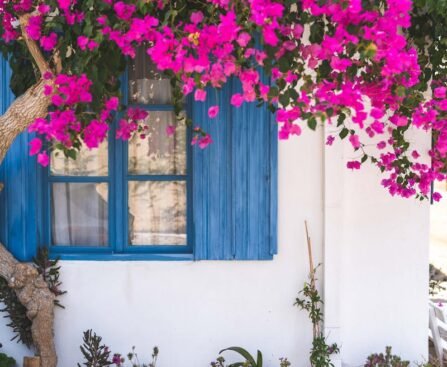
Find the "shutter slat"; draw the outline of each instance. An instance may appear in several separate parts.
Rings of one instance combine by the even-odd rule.
[[[231,150],[226,149],[231,142],[231,125],[225,122],[230,118],[229,111],[222,109],[217,119],[209,119],[208,114],[208,108],[219,102],[220,106],[229,104],[229,96],[227,90],[216,96],[213,90],[208,90],[209,95],[206,103],[197,102],[193,109],[193,121],[198,124],[211,135],[214,141],[209,147],[203,150],[198,147],[194,147],[193,182],[195,237],[195,258],[215,260],[233,258],[230,245],[232,231],[230,217],[231,204],[228,200],[231,196],[230,177],[227,170],[231,165]]]

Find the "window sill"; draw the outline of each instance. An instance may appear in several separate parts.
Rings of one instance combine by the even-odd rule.
[[[193,261],[194,259],[193,254],[170,254],[140,253],[115,254],[107,253],[87,253],[89,254],[81,253],[64,253],[64,254],[52,252],[49,256],[53,259],[58,258],[61,260],[86,261]]]

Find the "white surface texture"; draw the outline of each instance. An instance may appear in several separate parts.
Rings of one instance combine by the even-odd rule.
[[[93,328],[115,352],[127,353],[134,344],[143,360],[147,360],[154,344],[160,347],[159,367],[206,367],[217,355],[220,349],[235,345],[242,346],[254,353],[258,348],[264,352],[265,367],[279,366],[279,357],[288,357],[293,366],[306,366],[311,340],[311,327],[305,315],[293,306],[294,300],[309,272],[303,221],[308,220],[314,247],[315,262],[326,262],[325,274],[319,272],[320,286],[325,289],[327,326],[332,338],[342,344],[341,360],[351,365],[361,365],[369,353],[383,350],[386,345],[393,345],[396,352],[411,360],[420,360],[426,356],[427,308],[428,240],[429,212],[427,204],[392,198],[378,185],[380,178],[376,171],[366,169],[352,174],[344,168],[344,151],[338,147],[326,152],[321,131],[317,133],[306,132],[299,138],[280,143],[279,178],[279,254],[271,262],[62,262],[63,288],[69,291],[61,300],[67,309],[57,310],[56,331],[60,367],[72,367],[82,359],[79,349],[83,330]],[[21,347],[7,341],[11,338],[5,319],[0,319],[0,340],[4,345],[3,350],[20,360],[26,351]]]

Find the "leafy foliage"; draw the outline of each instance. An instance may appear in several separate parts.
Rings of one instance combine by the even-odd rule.
[[[159,353],[159,349],[158,347],[154,347],[153,349],[151,362],[147,364],[143,363],[140,362],[138,355],[135,351],[135,346],[133,346],[132,351],[127,354],[127,358],[129,362],[130,362],[132,367],[156,367],[158,357]],[[120,355],[122,354],[114,354],[112,360],[112,362],[115,366],[120,367],[124,367],[125,359]]]
[[[409,38],[417,48],[419,56],[419,63],[423,72],[423,78],[419,86],[421,91],[426,91],[429,87],[429,81],[445,81],[447,74],[447,1],[443,0],[415,0],[412,13],[412,23],[408,31]]]
[[[0,353],[0,367],[15,367],[16,365],[16,361],[13,359],[15,358],[10,357],[3,353]],[[2,344],[0,344],[0,349],[2,346]]]
[[[263,367],[263,358],[262,354],[258,349],[256,359],[248,351],[243,348],[239,347],[230,347],[220,351],[219,355],[227,351],[232,351],[237,353],[244,358],[244,362],[238,362],[228,365],[228,367]],[[211,365],[213,367],[225,367],[225,360],[223,357],[219,357],[216,362],[212,362]]]
[[[322,308],[324,304],[316,286],[314,276],[317,270],[317,268],[311,270],[311,274],[310,275],[311,281],[305,283],[302,290],[300,291],[301,297],[296,298],[295,305],[302,310],[306,311],[313,326],[313,336],[312,347],[310,353],[310,362],[313,367],[333,367],[330,356],[333,354],[339,353],[339,347],[335,344],[328,344],[327,339],[323,331],[324,314]]]
[[[447,129],[443,121],[447,118],[447,89],[445,85],[446,51],[445,30],[446,0],[416,0],[413,12],[411,0],[365,0],[353,2],[337,0],[280,1],[276,0],[194,1],[76,1],[0,0],[0,41],[2,50],[8,55],[13,71],[11,85],[18,95],[42,75],[48,81],[46,92],[52,99],[47,119],[37,119],[29,128],[43,136],[33,141],[31,151],[42,165],[49,165],[48,150],[61,149],[67,157],[75,158],[84,143],[90,148],[97,148],[105,138],[116,113],[125,109],[126,100],[118,104],[120,79],[126,68],[126,59],[134,57],[138,48],[144,48],[157,69],[170,78],[174,97],[174,108],[179,120],[185,121],[192,129],[192,143],[204,149],[213,139],[199,127],[201,122],[180,116],[185,95],[194,95],[195,101],[205,101],[208,88],[220,89],[230,80],[241,85],[240,92],[231,95],[230,104],[236,107],[252,102],[267,106],[276,116],[282,140],[301,133],[303,125],[312,130],[324,124],[331,127],[328,146],[336,139],[348,139],[353,149],[353,160],[346,163],[349,169],[358,169],[369,161],[385,175],[382,184],[393,195],[423,199],[430,195],[430,183],[447,178]],[[144,115],[129,110],[122,117],[116,130],[118,137],[127,140],[136,133],[142,136]],[[427,152],[419,152],[408,137],[408,131],[414,127],[426,132],[433,130],[433,147],[428,153],[434,162],[430,165],[422,158]],[[26,41],[32,39],[41,56],[32,65]],[[219,106],[211,106],[207,117],[216,118]],[[429,89],[434,92],[434,99],[422,92]]]
[[[55,301],[55,305],[59,307],[64,308],[57,298],[67,293],[68,292],[60,290],[60,287],[62,284],[60,280],[59,281],[60,275],[59,257],[53,260],[49,258],[49,252],[47,247],[40,247],[37,252],[36,256],[33,260],[35,266],[39,273],[47,284],[50,290],[56,297]]]
[[[0,311],[6,313],[5,318],[9,318],[9,323],[6,325],[11,328],[14,334],[12,340],[16,340],[30,348],[33,346],[33,342],[31,330],[31,322],[26,315],[27,310],[19,301],[14,290],[10,289],[5,279],[0,277],[0,303],[4,303],[4,307]]]
[[[392,354],[392,347],[388,346],[386,349],[385,354],[382,353],[378,354],[372,354],[368,357],[364,367],[408,367],[411,362],[403,360],[398,356]]]
[[[227,351],[231,351],[235,352],[241,356],[244,360],[240,362],[236,362],[226,366],[225,362],[226,362],[223,356],[219,356],[215,361],[211,363],[211,367],[263,367],[263,358],[262,354],[258,349],[257,353],[256,358],[249,353],[246,349],[239,347],[230,347],[223,350],[218,354],[221,354]],[[280,358],[280,367],[287,367],[291,366],[290,362],[285,358]]]
[[[102,338],[94,333],[91,329],[84,332],[83,339],[83,345],[79,346],[84,357],[85,361],[82,365],[89,367],[102,367],[109,366],[113,363],[110,359],[110,353],[109,349],[106,345],[102,344]],[[81,367],[81,364],[78,364],[78,367]]]

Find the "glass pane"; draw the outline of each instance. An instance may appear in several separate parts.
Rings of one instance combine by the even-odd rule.
[[[150,111],[145,123],[147,127],[146,138],[142,139],[136,134],[129,143],[129,160],[128,165],[130,174],[186,174],[186,127],[183,121],[177,123],[175,113],[168,111]],[[175,134],[172,137],[167,135],[166,129],[169,125],[176,126]]]
[[[131,245],[186,245],[186,182],[173,181],[167,182],[148,181],[142,182],[134,182],[129,182],[129,235]]]
[[[131,62],[129,66],[129,103],[152,104],[172,104],[172,91],[169,78],[168,80],[162,73],[160,73],[150,59],[146,52],[147,47],[142,46],[136,49],[136,56]]]
[[[78,153],[76,160],[70,158],[66,158],[61,151],[56,151],[52,153],[50,168],[51,174],[57,176],[108,176],[108,144],[106,140],[96,149],[90,150],[84,145]]]
[[[108,246],[108,187],[106,183],[53,183],[52,188],[52,240],[54,245],[63,246]]]

